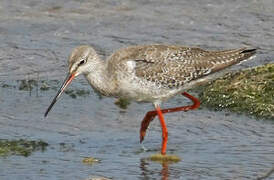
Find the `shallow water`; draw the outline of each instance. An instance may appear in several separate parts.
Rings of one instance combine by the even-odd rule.
[[[0,137],[10,139],[42,139],[50,144],[45,152],[36,152],[28,157],[13,156],[0,159],[0,179],[85,179],[96,176],[117,179],[254,179],[266,174],[274,165],[274,122],[226,112],[215,112],[204,108],[191,112],[172,113],[166,116],[169,132],[168,153],[177,155],[182,158],[182,162],[171,164],[163,164],[147,161],[145,158],[158,152],[161,142],[161,131],[157,118],[152,124],[143,145],[139,144],[139,129],[141,121],[146,111],[152,109],[151,104],[140,104],[132,103],[125,111],[114,105],[115,99],[98,97],[81,76],[70,85],[71,90],[79,89],[89,91],[86,95],[73,98],[67,94],[63,95],[47,118],[42,117],[56,91],[52,88],[46,91],[41,90],[42,80],[57,88],[65,77],[67,58],[72,48],[81,44],[91,44],[104,57],[116,49],[130,45],[156,43],[180,44],[211,49],[220,49],[247,46],[260,48],[256,58],[233,68],[238,69],[273,62],[274,50],[273,42],[274,32],[274,4],[273,0],[255,1],[171,1],[96,1],[33,1],[29,0],[13,1],[3,0],[0,4],[0,115]],[[30,90],[19,89],[21,80],[38,80],[38,86]],[[165,108],[189,103],[185,98],[178,96],[164,104]],[[81,162],[87,156],[97,157],[102,162],[87,166]],[[1,87],[4,83],[12,87]]]

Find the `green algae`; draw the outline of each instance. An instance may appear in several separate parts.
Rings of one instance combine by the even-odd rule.
[[[14,86],[4,83],[0,86],[3,88],[14,88]]]
[[[151,161],[163,163],[176,163],[182,160],[181,159],[181,158],[175,155],[166,155],[158,154],[154,154],[149,157],[147,159]]]
[[[67,89],[69,90],[65,90],[65,94],[67,94],[72,98],[74,99],[78,97],[89,95],[90,92],[88,90],[78,89],[73,90],[71,89]]]
[[[85,157],[82,161],[83,164],[89,165],[93,165],[95,163],[100,163],[100,160],[93,157]]]
[[[41,91],[45,91],[50,90],[50,86],[47,82],[43,81],[41,81],[40,91],[41,89]]]
[[[51,90],[57,91],[60,87],[60,81],[54,80],[42,80],[28,79],[24,79],[22,80],[17,80],[14,82],[0,82],[0,88],[8,89],[9,88],[17,89],[20,91],[26,91],[30,93],[35,90],[38,95],[40,93],[38,92],[43,92]],[[90,94],[90,91],[88,90],[77,88],[73,89],[69,89],[65,90],[65,94],[69,95],[71,98],[84,97]]]
[[[45,151],[47,146],[49,144],[40,140],[38,141],[31,141],[22,139],[18,140],[12,140],[0,139],[0,157],[4,157],[12,155],[19,155],[27,157],[28,156],[32,153],[36,151]]]
[[[200,94],[200,99],[203,104],[214,109],[218,110],[226,108],[234,112],[244,112],[248,114],[253,115],[257,117],[270,119],[274,119],[274,64],[266,64],[266,65],[244,70],[239,72],[226,74],[225,76],[216,80],[205,86]]]
[[[130,105],[130,101],[126,99],[120,98],[114,103],[116,105],[122,109],[127,109],[128,105]]]
[[[35,80],[18,80],[19,84],[19,90],[27,91],[31,91],[35,85],[36,87],[37,85],[37,81]]]

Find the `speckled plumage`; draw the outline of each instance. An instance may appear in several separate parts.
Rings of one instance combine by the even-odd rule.
[[[199,48],[191,48],[178,46],[158,45],[147,45],[143,46],[134,46],[118,50],[107,59],[108,72],[110,73],[113,80],[117,85],[116,92],[112,95],[120,97],[126,96],[124,97],[140,101],[149,101],[164,100],[180,92],[185,89],[192,88],[187,84],[189,83],[232,65],[250,57],[254,54],[255,50],[246,50],[245,48],[221,51],[206,51]],[[195,84],[193,82],[191,86]]]

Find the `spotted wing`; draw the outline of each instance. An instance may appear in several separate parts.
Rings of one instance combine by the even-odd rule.
[[[136,76],[161,85],[170,88],[177,88],[184,85],[186,83],[196,79],[203,76],[207,75],[225,68],[229,66],[237,63],[251,56],[255,53],[255,50],[236,49],[232,50],[220,51],[207,51],[197,48],[174,47],[172,48],[168,47],[167,49],[163,50],[164,49],[159,50],[155,49],[149,53],[145,53],[142,59],[135,60],[136,64],[135,70]]]

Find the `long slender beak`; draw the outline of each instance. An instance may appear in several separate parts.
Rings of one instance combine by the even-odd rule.
[[[46,117],[51,109],[52,109],[53,106],[57,101],[64,91],[65,89],[71,82],[74,79],[75,75],[76,74],[68,74],[62,85],[57,94],[54,98],[52,102],[48,108],[47,109],[44,115],[44,117]]]

